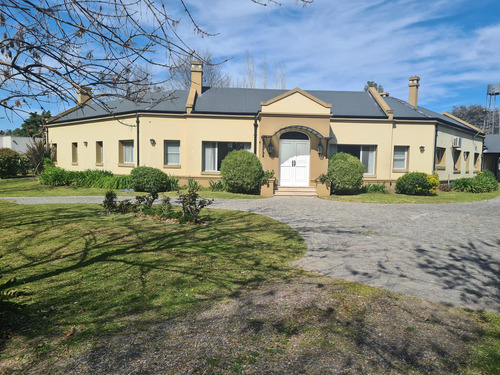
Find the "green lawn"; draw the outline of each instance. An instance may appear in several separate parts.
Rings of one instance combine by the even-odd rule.
[[[371,203],[383,203],[387,204],[412,203],[422,204],[433,203],[461,203],[488,200],[500,196],[500,190],[488,193],[476,193],[454,192],[439,192],[434,196],[417,196],[389,193],[366,193],[354,195],[333,195],[323,198],[330,200],[350,202]]]
[[[105,332],[120,331],[132,321],[136,324],[179,314],[233,293],[245,286],[272,279],[292,277],[297,272],[288,265],[304,254],[306,247],[301,237],[289,227],[269,218],[252,214],[232,211],[206,210],[209,225],[177,225],[128,216],[102,215],[102,207],[95,205],[44,205],[22,206],[0,201],[0,278],[0,284],[15,276],[18,280],[12,287],[24,293],[14,300],[22,305],[20,312],[0,309],[0,325],[4,331],[0,345],[3,349],[0,361],[30,354],[36,358],[43,354],[39,349],[51,356],[62,356],[67,345],[75,345],[89,337],[96,337]],[[62,343],[60,338],[72,331],[77,332],[69,342]]]
[[[26,177],[24,178],[0,179],[0,197],[26,197],[49,196],[104,196],[107,189],[77,187],[59,186],[51,186],[39,184],[37,179],[33,177]],[[225,192],[213,192],[209,190],[202,190],[198,192],[200,196],[207,198],[240,199],[259,199],[264,197],[257,195],[237,194]],[[128,193],[117,190],[117,195],[126,196],[135,196],[143,193]],[[170,192],[163,194],[170,196],[177,196],[177,192]]]

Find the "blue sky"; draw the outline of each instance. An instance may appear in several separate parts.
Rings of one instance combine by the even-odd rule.
[[[182,19],[177,29],[188,45],[198,50],[209,50],[217,60],[231,59],[222,66],[235,80],[245,75],[245,55],[247,51],[254,59],[258,70],[264,56],[267,62],[269,87],[273,87],[272,70],[275,64],[283,64],[285,68],[287,88],[299,87],[306,90],[362,90],[367,80],[376,81],[392,96],[408,100],[408,76],[420,75],[419,105],[438,112],[449,110],[458,105],[486,104],[486,88],[489,83],[500,83],[500,0],[318,0],[304,8],[292,0],[282,0],[282,5],[259,6],[248,0],[184,0],[197,22],[207,31],[219,35],[203,38],[194,34],[186,16],[181,9],[172,8],[172,14]],[[22,122],[18,119],[9,124],[5,119],[1,121],[0,129],[15,128]],[[53,115],[64,108],[55,106],[51,108]]]

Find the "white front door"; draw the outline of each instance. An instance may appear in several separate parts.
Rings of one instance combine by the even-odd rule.
[[[280,171],[280,186],[309,186],[309,165],[310,147],[309,140],[281,139],[279,143]]]

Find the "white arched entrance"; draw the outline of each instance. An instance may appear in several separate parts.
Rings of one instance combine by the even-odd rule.
[[[309,174],[310,152],[310,139],[305,133],[292,131],[281,134],[279,141],[279,161],[280,165],[279,174],[279,186],[309,186]]]

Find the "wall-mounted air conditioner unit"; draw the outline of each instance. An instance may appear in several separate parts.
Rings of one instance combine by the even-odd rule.
[[[453,146],[451,147],[457,148],[461,148],[462,144],[462,138],[460,137],[454,137],[453,140]]]

